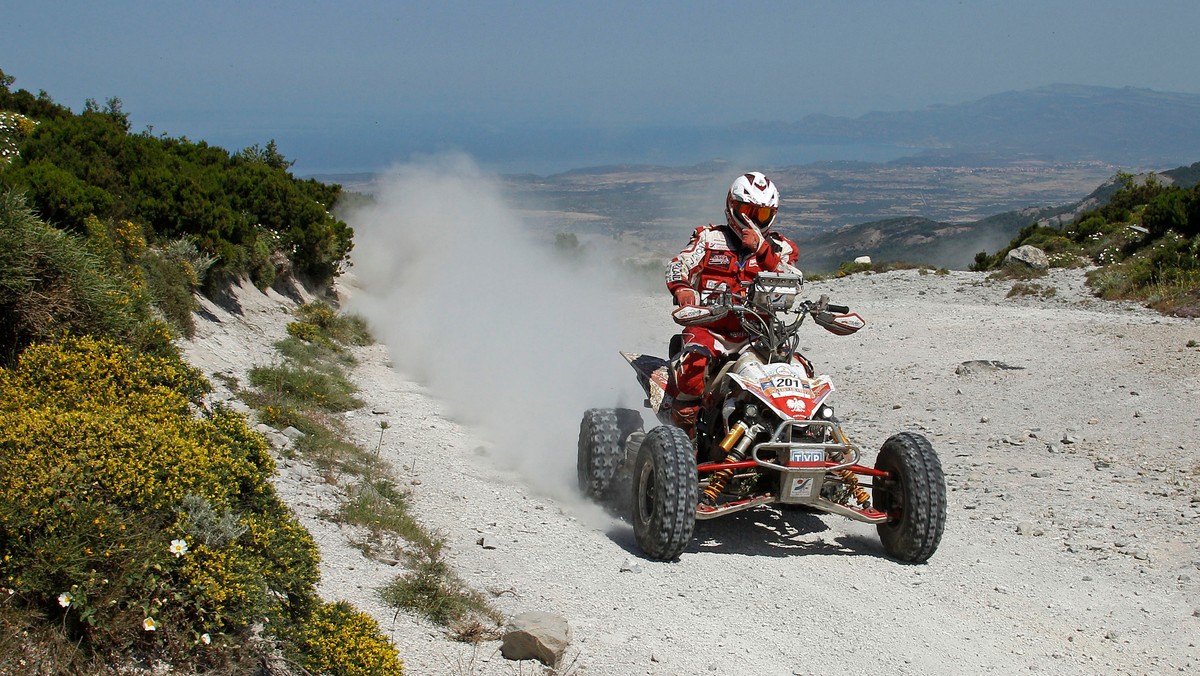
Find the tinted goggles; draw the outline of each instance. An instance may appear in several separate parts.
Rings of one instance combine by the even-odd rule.
[[[761,227],[769,224],[777,212],[777,207],[761,206],[743,202],[736,202],[736,211]]]

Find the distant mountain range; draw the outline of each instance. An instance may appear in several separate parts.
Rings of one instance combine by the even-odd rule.
[[[682,233],[720,214],[720,193],[733,175],[750,168],[767,170],[787,190],[778,227],[800,241],[805,270],[829,271],[859,255],[962,269],[969,265],[978,251],[998,251],[1023,227],[1039,220],[1065,219],[1106,199],[1118,187],[1111,180],[1082,201],[1065,204],[1119,169],[1132,172],[1190,165],[1200,159],[1200,95],[1139,89],[1057,84],[1028,90],[1007,92],[956,105],[938,105],[915,111],[869,113],[856,118],[811,115],[795,122],[746,122],[732,135],[728,127],[678,130],[675,135],[652,129],[599,139],[572,129],[562,138],[542,138],[556,157],[570,158],[573,146],[651,149],[659,162],[615,165],[577,164],[579,168],[547,175],[508,173],[503,180],[517,203],[538,205],[525,216],[546,232],[570,231],[623,244],[652,258],[677,246]],[[770,151],[753,168],[714,158],[742,155],[730,140]],[[316,175],[316,179],[343,183],[349,189],[367,191],[372,174]],[[864,161],[853,154],[875,147],[902,151],[882,161]],[[826,153],[846,153],[822,162],[800,161],[805,149],[818,146]],[[710,158],[687,164],[688,155]]]
[[[1194,161],[1200,154],[1200,95],[1162,92],[1130,87],[1118,88],[1057,84],[1028,90],[1005,92],[964,104],[932,106],[918,111],[874,112],[855,118],[810,115],[795,123],[781,122],[752,123],[742,126],[746,132],[763,137],[773,137],[781,144],[816,143],[850,143],[912,146],[915,155],[922,153],[940,156],[971,155],[973,163],[1016,156],[1030,156],[1053,160],[1099,160],[1127,166],[1173,166]]]
[[[898,262],[921,263],[953,269],[967,269],[978,251],[993,253],[1007,245],[1022,228],[1037,222],[1055,226],[1073,221],[1080,213],[1104,205],[1120,187],[1116,176],[1101,185],[1083,200],[1064,206],[1030,208],[1002,213],[969,223],[946,223],[918,217],[895,218],[854,225],[815,234],[798,240],[802,253],[803,269],[812,272],[833,272],[842,263],[863,255],[870,256],[876,262]],[[1200,183],[1200,162],[1155,174],[1164,183],[1188,187]]]

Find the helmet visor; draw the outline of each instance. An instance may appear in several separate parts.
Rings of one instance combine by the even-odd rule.
[[[739,201],[736,205],[736,209],[738,213],[744,216],[760,227],[764,227],[770,223],[777,212],[777,208],[768,206],[761,206]]]

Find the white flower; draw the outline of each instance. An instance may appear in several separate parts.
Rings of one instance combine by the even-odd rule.
[[[211,637],[207,632],[201,635],[200,639],[203,643],[207,645],[211,644]]]
[[[177,558],[182,556],[188,552],[188,546],[185,540],[181,539],[176,539],[171,541],[169,549],[170,553],[174,554]]]
[[[157,628],[157,623],[153,618],[147,617],[143,622],[143,629],[146,631],[155,631]]]
[[[65,608],[70,606],[73,600],[73,595],[69,592],[63,592],[58,597],[58,602],[60,606]]]

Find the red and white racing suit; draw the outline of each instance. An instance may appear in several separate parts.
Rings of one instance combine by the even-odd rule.
[[[698,292],[702,305],[715,293],[726,290],[741,295],[759,272],[782,272],[795,265],[799,249],[793,241],[774,231],[766,233],[767,245],[756,255],[749,251],[727,226],[708,225],[696,229],[688,245],[669,262],[666,273],[666,285],[675,297],[679,289],[690,288]],[[673,413],[677,423],[690,433],[703,391],[705,374],[710,359],[736,349],[745,343],[747,335],[736,316],[729,314],[703,326],[684,327],[682,352],[675,358],[666,393],[674,400]]]

